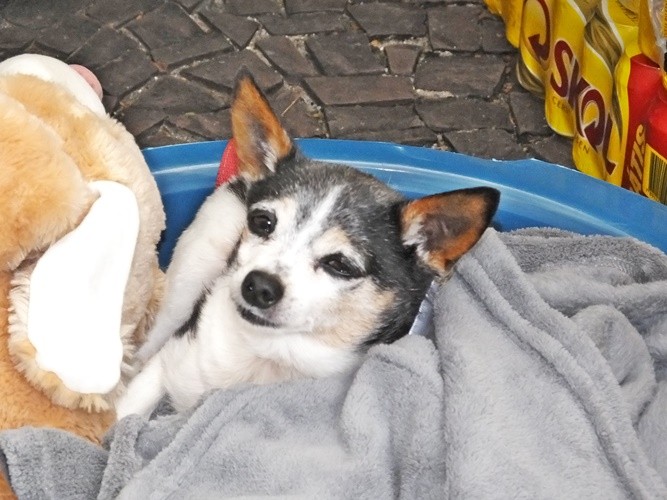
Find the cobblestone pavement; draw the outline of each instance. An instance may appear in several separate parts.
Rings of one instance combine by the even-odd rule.
[[[106,108],[126,125],[143,147],[230,137],[229,104],[235,75],[241,66],[249,68],[290,131],[295,137],[326,137],[389,141],[457,151],[478,156],[505,159],[535,157],[571,166],[570,141],[551,132],[544,119],[543,101],[520,88],[513,75],[517,51],[505,41],[502,22],[486,10],[482,0],[203,0],[0,0],[0,59],[24,52],[43,53],[92,68],[103,83]]]

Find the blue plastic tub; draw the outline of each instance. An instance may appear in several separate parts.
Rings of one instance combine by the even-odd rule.
[[[484,160],[459,154],[423,148],[384,143],[317,139],[297,140],[299,146],[307,156],[321,160],[348,164],[374,175],[410,197],[466,187],[485,185],[497,188],[502,192],[500,208],[493,222],[498,229],[505,230],[534,226],[550,226],[586,234],[629,235],[649,243],[667,252],[667,207],[625,190],[567,168],[535,160],[505,161]],[[219,163],[226,141],[215,141],[144,149],[144,154],[161,190],[167,216],[167,227],[160,250],[160,260],[163,265],[168,262],[176,239],[191,220],[204,199],[213,189]]]

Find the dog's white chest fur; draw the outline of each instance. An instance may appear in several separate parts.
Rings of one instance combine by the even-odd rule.
[[[179,412],[195,404],[201,396],[212,389],[232,387],[243,383],[264,384],[299,378],[315,378],[344,373],[358,363],[361,355],[356,351],[327,345],[319,340],[297,333],[287,333],[271,328],[248,328],[248,324],[238,314],[230,297],[229,277],[223,275],[215,283],[202,309],[196,331],[190,331],[179,337],[172,337],[132,383],[132,389],[120,403],[118,409],[119,418],[131,413],[148,415],[165,392],[169,395],[172,405]]]

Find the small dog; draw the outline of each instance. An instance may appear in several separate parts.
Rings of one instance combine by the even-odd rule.
[[[500,196],[497,190],[483,187],[453,191],[410,201],[378,180],[353,168],[310,160],[300,154],[250,76],[244,73],[237,81],[231,114],[233,134],[239,160],[239,175],[216,190],[203,204],[192,224],[180,237],[167,273],[168,293],[146,345],[139,352],[145,359],[159,349],[130,385],[117,407],[118,418],[134,412],[148,416],[166,393],[177,412],[192,406],[206,391],[246,383],[263,384],[303,377],[322,377],[343,373],[356,366],[369,346],[381,342],[390,343],[407,333],[433,277],[446,277],[455,261],[476,243],[496,211]]]

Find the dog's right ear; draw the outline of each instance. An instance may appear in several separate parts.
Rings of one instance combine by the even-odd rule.
[[[247,70],[242,70],[237,78],[231,110],[232,130],[236,145],[236,149],[239,160],[239,173],[252,180],[257,180],[275,171],[276,165],[283,159],[293,154],[294,145],[264,96]]]
[[[489,225],[499,203],[500,193],[496,189],[485,187],[478,187],[447,192],[433,195],[407,202],[401,209],[400,217],[401,235],[404,245],[415,247],[417,257],[438,275],[447,276],[455,262],[475,244]]]

